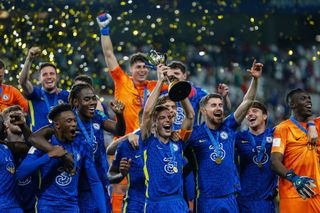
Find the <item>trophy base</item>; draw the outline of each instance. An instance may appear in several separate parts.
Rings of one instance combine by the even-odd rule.
[[[191,84],[186,81],[174,81],[170,83],[168,91],[169,97],[171,100],[177,102],[182,100],[189,96],[189,95],[191,91]]]

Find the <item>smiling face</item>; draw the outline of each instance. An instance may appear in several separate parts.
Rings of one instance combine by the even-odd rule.
[[[218,98],[210,98],[207,102],[204,107],[201,108],[201,112],[205,115],[207,122],[217,125],[221,124],[224,118],[224,114],[223,103],[222,99]]]
[[[63,139],[67,141],[73,141],[76,136],[77,124],[76,118],[74,113],[71,111],[64,111],[66,112],[61,112],[61,113],[58,118],[55,122],[55,127],[56,129],[60,134]]]
[[[250,128],[255,129],[261,126],[264,126],[266,122],[267,118],[267,115],[263,113],[263,111],[261,109],[253,107],[251,107],[248,111],[246,117],[246,119],[247,123]]]
[[[168,109],[164,109],[157,113],[155,120],[155,125],[156,131],[158,135],[160,138],[169,139],[171,135],[172,131],[172,127],[173,123],[172,117],[169,110]]]
[[[55,89],[56,88],[57,80],[58,80],[56,71],[54,67],[50,66],[44,66],[40,71],[40,78],[39,80],[42,85],[43,88],[48,92],[49,92]]]
[[[143,83],[147,78],[148,72],[149,72],[146,66],[145,67],[145,62],[139,61],[136,62],[130,66],[130,70],[132,74],[132,77],[135,83]]]
[[[307,117],[312,116],[312,104],[310,95],[305,92],[300,92],[293,95],[290,106],[294,113],[302,117]]]
[[[83,88],[80,92],[78,96],[74,101],[74,103],[77,108],[80,115],[88,119],[90,119],[94,116],[97,105],[97,98],[94,92],[91,88]]]

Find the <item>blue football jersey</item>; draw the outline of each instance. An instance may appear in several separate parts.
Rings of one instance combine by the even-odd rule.
[[[249,130],[238,132],[236,136],[236,148],[237,154],[240,158],[239,165],[239,170],[241,185],[241,191],[240,191],[237,199],[244,200],[255,200],[268,199],[273,198],[277,185],[277,177],[275,173],[270,169],[270,158],[274,128],[270,129],[266,129],[265,132],[259,135],[255,135],[251,134]],[[262,143],[265,139],[265,146],[262,151]],[[258,156],[258,152],[261,156],[260,162]],[[251,141],[253,138],[254,142]]]
[[[19,208],[19,206],[17,200],[15,196],[16,178],[15,177],[15,168],[13,156],[11,152],[7,146],[3,144],[0,144],[0,198],[0,211],[9,210],[15,208]]]
[[[69,152],[74,154],[74,159],[76,170],[75,174],[72,175],[64,171],[63,165],[60,159],[56,159],[52,158],[47,162],[40,167],[41,177],[40,184],[41,182],[40,189],[38,195],[38,202],[37,206],[40,208],[42,206],[50,206],[53,208],[56,206],[78,206],[78,185],[80,173],[80,167],[81,169],[83,164],[85,168],[94,168],[93,160],[87,155],[81,147],[83,144],[78,140],[81,138],[77,137],[72,143],[63,143],[58,140],[55,136],[52,136],[51,141],[52,145],[59,145]],[[46,154],[34,148],[31,148],[27,157],[25,160],[28,161],[34,161],[39,158]]]
[[[206,131],[206,124],[204,123],[199,126],[194,127],[193,131],[189,140],[188,139],[188,144],[192,147],[195,159],[196,159],[196,181],[197,197],[221,197],[235,192],[238,186],[236,186],[238,176],[234,159],[234,151],[235,131],[238,126],[233,114],[232,114],[226,118],[218,129],[214,130],[209,130],[217,142],[217,151]]]
[[[182,175],[183,161],[183,157],[182,155],[184,147],[185,142],[181,140],[177,142],[170,142],[166,144],[163,143],[157,138],[153,135],[151,135],[145,140],[139,143],[143,150],[144,164],[144,172],[146,180],[146,198],[150,200],[155,200],[160,199],[167,196],[177,196],[183,198],[183,179]]]
[[[199,87],[192,86],[192,89],[189,96],[189,100],[195,112],[196,117],[194,120],[194,125],[195,125],[199,124],[201,120],[201,116],[199,103],[202,97],[206,96],[208,93],[203,89]],[[178,130],[182,128],[181,127],[183,121],[185,117],[185,113],[180,102],[175,102],[177,103],[176,118],[174,122],[173,127],[174,130]]]
[[[68,98],[69,92],[65,90],[61,90],[58,94],[55,93],[49,94],[39,87],[34,86],[33,88],[33,92],[29,95],[27,96],[28,102],[28,114],[27,121],[30,128],[32,132],[34,132],[44,126],[49,124],[49,122],[47,116],[51,108],[55,106],[56,105],[64,103],[68,103]],[[46,98],[48,101],[49,106],[49,110],[46,102]]]
[[[93,141],[87,140],[78,124],[79,135],[83,144],[85,144],[85,148],[87,149],[88,153],[92,155],[94,160],[95,166],[101,181],[106,191],[110,184],[107,175],[109,168],[106,153],[106,149],[104,143],[104,134],[103,125],[104,121],[108,119],[104,113],[100,111],[96,110],[94,117],[90,121],[86,122],[82,122],[87,133],[90,137],[91,128],[94,134]],[[90,186],[87,180],[85,170],[81,174],[82,178],[80,178],[79,191],[86,191],[90,190]]]
[[[114,160],[113,159],[112,165],[119,168],[121,159],[122,158],[126,157],[128,159],[132,159],[131,166],[131,167],[127,176],[128,182],[127,187],[127,191],[124,199],[126,203],[131,201],[130,200],[138,201],[142,203],[146,202],[145,201],[145,179],[143,169],[144,162],[143,161],[143,152],[140,146],[138,150],[134,150],[132,146],[127,139],[118,145]],[[139,134],[140,130],[139,132],[134,134]]]
[[[16,184],[15,194],[19,204],[22,209],[26,212],[35,212],[34,208],[36,200],[36,194],[39,186],[38,175],[37,173],[33,173],[33,174],[21,180],[17,180],[17,186]],[[26,155],[20,156],[15,161],[15,165],[18,167],[28,154],[24,154]]]

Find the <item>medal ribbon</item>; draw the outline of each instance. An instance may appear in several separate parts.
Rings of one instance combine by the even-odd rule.
[[[52,106],[56,106],[57,104],[57,96],[56,93],[54,97],[54,101],[53,105],[50,105],[49,101],[45,92],[43,88],[41,88],[41,93],[44,100],[46,104],[48,112],[50,112]]]
[[[249,130],[248,133],[247,133],[251,143],[254,149],[257,154],[257,161],[260,163],[261,162],[263,157],[266,144],[266,137],[268,132],[267,129],[266,129],[263,135],[263,139],[261,145],[260,152],[258,152],[258,151],[255,140],[253,136],[250,132]]]
[[[87,143],[89,143],[90,146],[93,146],[94,134],[92,121],[90,118],[90,138],[89,135],[85,127],[84,126],[83,122],[81,120],[78,115],[78,112],[76,112],[76,116],[77,122],[81,130],[81,131],[84,135],[86,139]]]
[[[141,107],[144,108],[146,102],[148,91],[146,85],[144,85],[144,90],[143,103],[142,101],[142,97],[140,95],[139,91],[136,86],[136,85],[132,79],[133,84],[135,89],[137,90],[140,103]]]
[[[307,128],[306,130],[293,116],[290,116],[290,120],[301,130],[306,134],[308,134]]]
[[[223,156],[219,156],[219,149],[220,149],[218,140],[215,139],[212,134],[210,130],[207,126],[208,125],[204,125],[206,132],[207,133],[214,148],[218,156],[218,157],[222,157]]]

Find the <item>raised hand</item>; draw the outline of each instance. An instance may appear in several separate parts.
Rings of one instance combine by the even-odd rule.
[[[249,75],[255,78],[257,78],[261,77],[262,73],[263,64],[261,63],[256,63],[256,59],[254,59],[252,66],[250,70],[248,70]]]
[[[125,108],[124,102],[123,104],[121,101],[117,100],[116,99],[113,103],[111,100],[110,105],[112,109],[115,114],[123,114],[123,112]]]
[[[170,68],[169,67],[162,64],[158,64],[160,65],[157,65],[158,80],[160,81],[164,81],[167,80],[167,74]]]
[[[11,124],[19,126],[23,126],[26,122],[26,120],[23,112],[21,111],[15,111],[16,112],[12,112],[10,115],[10,122]]]
[[[120,160],[120,165],[119,169],[120,173],[124,176],[123,177],[127,176],[127,174],[128,174],[131,167],[131,164],[132,160],[130,159],[128,159],[125,157]]]
[[[217,92],[223,97],[227,96],[229,93],[229,88],[226,84],[222,83],[219,83],[218,87]]]
[[[103,13],[101,14],[96,18],[98,25],[99,25],[101,34],[106,36],[110,34],[109,22],[110,23],[112,19],[112,18],[110,14],[107,13]]]
[[[28,52],[28,57],[31,61],[32,60],[40,56],[41,55],[41,51],[40,47],[31,47]]]

